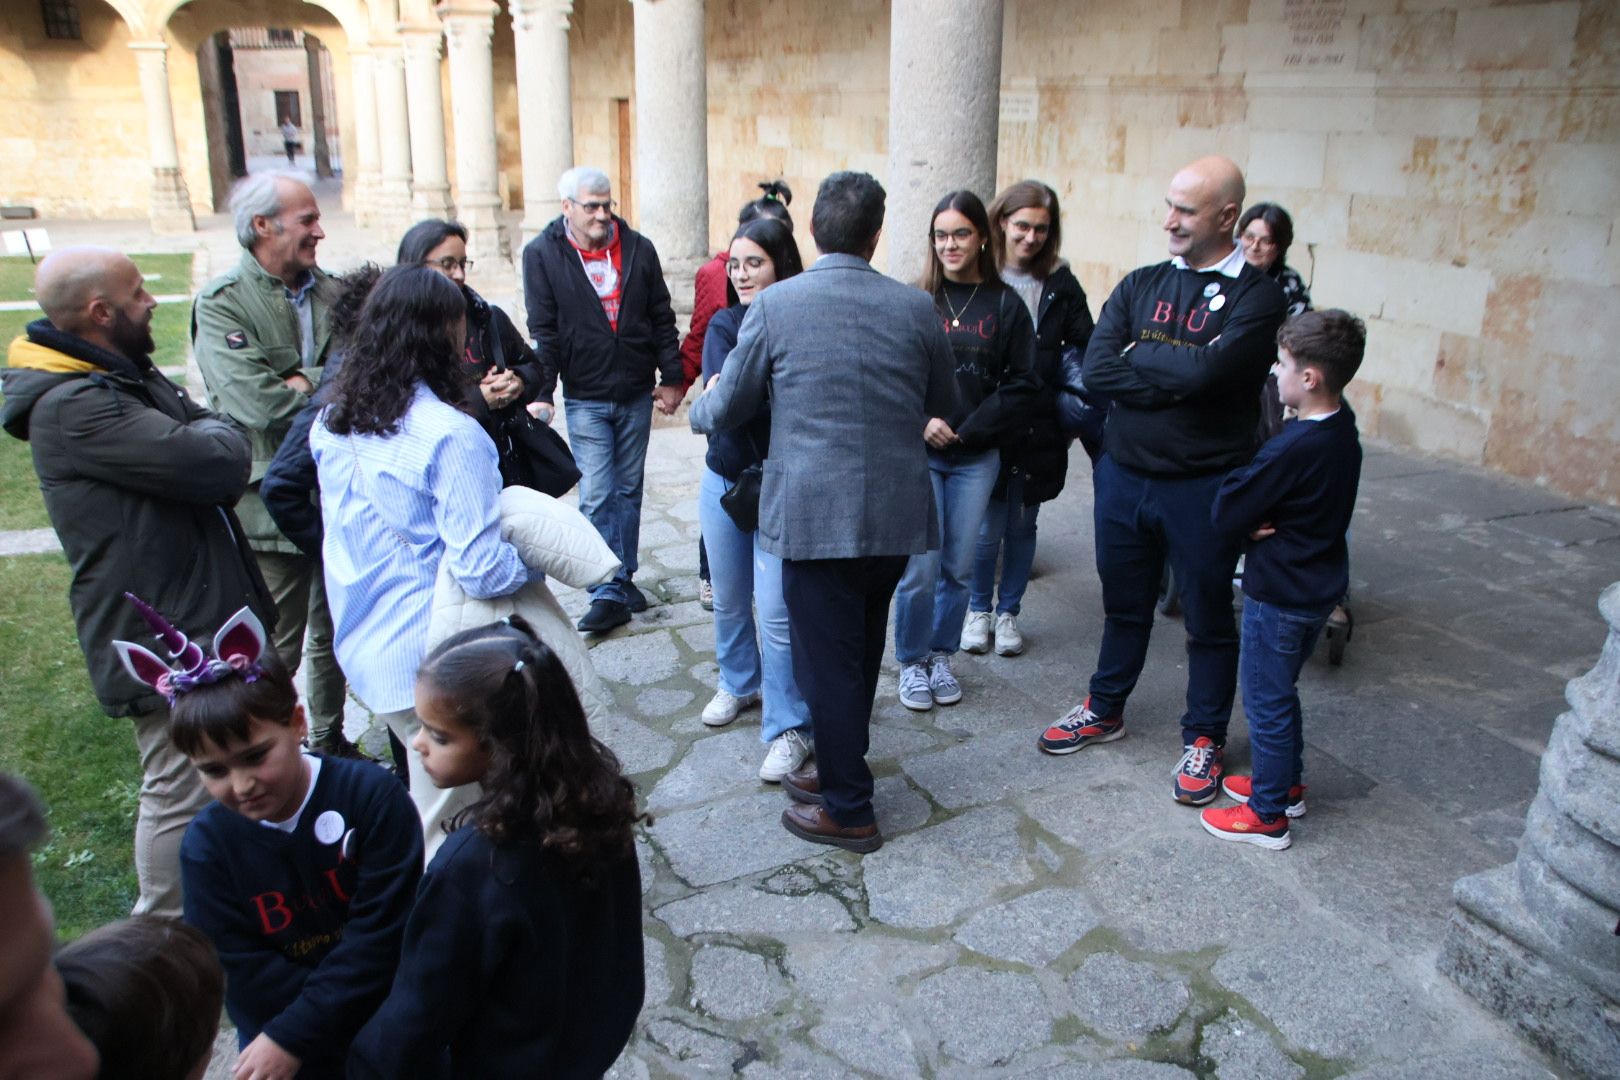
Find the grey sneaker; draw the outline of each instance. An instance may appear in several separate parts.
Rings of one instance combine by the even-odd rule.
[[[780,783],[786,775],[799,769],[808,758],[812,751],[811,745],[798,729],[790,729],[773,740],[758,775],[761,780],[770,783]]]
[[[1004,612],[997,615],[994,630],[995,653],[1005,657],[1019,655],[1024,649],[1024,640],[1017,626],[1015,616],[1009,613]]]
[[[983,654],[989,650],[991,635],[991,613],[987,611],[971,611],[967,614],[960,640],[961,648],[970,654]]]
[[[963,695],[961,687],[951,671],[949,655],[941,653],[933,656],[928,664],[928,685],[934,702],[939,705],[951,705],[960,701]]]
[[[899,678],[899,700],[906,708],[916,711],[927,711],[933,708],[934,698],[930,690],[930,679],[928,667],[921,663],[903,665]]]

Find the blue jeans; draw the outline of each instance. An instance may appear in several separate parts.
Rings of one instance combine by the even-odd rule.
[[[976,547],[969,607],[973,611],[990,611],[994,596],[997,558],[1001,556],[1001,578],[996,612],[1017,615],[1021,612],[1021,600],[1029,581],[1035,552],[1039,504],[1024,505],[1025,474],[1020,471],[1009,475],[1002,499],[990,498]]]
[[[951,654],[958,650],[968,603],[968,588],[976,541],[1000,467],[1000,451],[992,449],[973,456],[948,457],[931,451],[927,455],[940,527],[941,549],[911,556],[895,594],[895,656],[901,664],[924,663],[932,653]]]
[[[629,603],[631,581],[637,568],[644,469],[651,425],[652,401],[650,397],[626,401],[568,400],[564,409],[572,452],[582,475],[578,487],[579,508],[621,562],[621,568],[610,581],[591,588],[592,598]]]
[[[1239,551],[1237,539],[1217,534],[1211,525],[1211,505],[1225,474],[1188,478],[1155,478],[1126,469],[1104,453],[1094,469],[1094,525],[1097,568],[1102,587],[1105,622],[1096,669],[1089,686],[1093,710],[1104,716],[1121,713],[1145,663],[1165,558],[1169,560],[1181,595],[1188,659],[1186,710],[1180,722],[1184,746],[1202,734],[1221,744],[1225,739],[1237,683],[1239,638],[1233,612],[1231,580]]]
[[[1248,721],[1252,764],[1252,792],[1249,805],[1260,818],[1268,820],[1286,809],[1289,789],[1302,781],[1302,706],[1297,691],[1297,679],[1333,607],[1332,603],[1315,608],[1289,608],[1246,598],[1242,624],[1241,674],[1244,706]]]
[[[700,521],[709,560],[714,603],[713,612],[721,689],[741,698],[763,690],[761,740],[767,744],[791,728],[809,736],[810,711],[795,682],[787,612],[782,589],[782,559],[759,546],[757,532],[741,532],[719,503],[730,483],[705,466],[700,487]],[[756,642],[756,607],[761,641]]]

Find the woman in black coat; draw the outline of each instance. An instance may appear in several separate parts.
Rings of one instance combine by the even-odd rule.
[[[1022,424],[1003,442],[1001,470],[979,535],[962,646],[968,652],[985,653],[993,641],[996,652],[1007,657],[1022,652],[1025,643],[1015,623],[1034,559],[1039,504],[1057,497],[1065,483],[1070,439],[1059,428],[1056,405],[1062,382],[1062,356],[1067,349],[1084,353],[1094,326],[1085,295],[1067,263],[1059,258],[1061,235],[1059,201],[1054,191],[1044,183],[1028,180],[1016,183],[999,194],[989,208],[992,249],[1001,278],[1025,303],[1035,320],[1038,393]],[[995,590],[998,555],[1002,566],[999,593]]]

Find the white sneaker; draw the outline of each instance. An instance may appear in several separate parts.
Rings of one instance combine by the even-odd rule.
[[[790,729],[773,740],[758,775],[761,780],[770,783],[779,783],[786,775],[802,766],[812,752],[811,745],[797,729]]]
[[[982,654],[988,651],[991,637],[991,614],[987,611],[971,611],[967,614],[961,636],[961,648],[968,653]]]
[[[723,727],[734,721],[741,709],[756,704],[760,701],[759,693],[738,697],[720,688],[704,709],[701,718],[705,725],[713,727]]]
[[[994,629],[995,653],[1001,656],[1016,656],[1024,650],[1024,640],[1016,625],[1015,616],[1010,613],[1003,612],[997,615]]]

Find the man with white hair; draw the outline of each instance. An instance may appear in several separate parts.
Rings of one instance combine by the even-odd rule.
[[[195,357],[206,384],[210,406],[240,423],[250,434],[253,452],[251,483],[236,510],[280,614],[274,636],[275,649],[288,668],[296,670],[304,654],[308,629],[308,692],[312,745],[325,752],[346,755],[355,753],[342,731],[345,680],[333,654],[333,634],[319,558],[304,553],[276,527],[259,494],[260,482],[295,417],[303,408],[318,382],[330,342],[329,309],[337,285],[317,266],[317,246],[324,237],[318,205],[310,188],[291,176],[264,172],[239,183],[231,199],[236,236],[244,252],[238,264],[205,285],[193,305],[192,336]]]
[[[615,215],[610,180],[601,170],[584,166],[567,170],[558,181],[563,213],[528,244],[522,257],[529,330],[543,374],[539,398],[550,403],[558,375],[562,377],[571,447],[581,474],[579,505],[623,564],[613,579],[592,589],[592,604],[577,626],[583,632],[604,632],[629,622],[632,612],[644,610],[648,602],[632,581],[637,565],[644,468],[654,402],[664,415],[672,414],[682,399],[683,380],[675,321],[659,258],[652,244]]]

